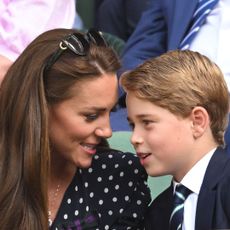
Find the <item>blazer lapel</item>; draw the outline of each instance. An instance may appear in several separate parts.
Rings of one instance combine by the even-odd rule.
[[[169,31],[171,27],[171,30],[168,36],[170,36],[168,47],[169,50],[176,49],[177,49],[180,43],[186,34],[186,33],[188,29],[195,10],[198,2],[198,0],[175,0],[173,5],[172,3],[172,16],[171,20],[169,17],[169,24],[172,23],[169,26]]]
[[[211,159],[204,177],[203,183],[201,187],[200,193],[198,197],[197,208],[195,225],[195,229],[198,230],[208,229],[212,229],[212,222],[213,218],[215,201],[216,197],[216,186],[222,176],[223,170],[227,162],[227,158],[226,160],[227,155],[225,151],[218,147]]]

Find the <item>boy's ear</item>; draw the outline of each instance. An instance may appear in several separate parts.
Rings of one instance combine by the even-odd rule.
[[[198,138],[203,135],[203,134],[209,126],[210,122],[209,115],[206,109],[200,106],[196,106],[192,111],[191,113],[192,125],[194,138]]]

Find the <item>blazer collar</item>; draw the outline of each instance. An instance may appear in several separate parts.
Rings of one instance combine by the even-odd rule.
[[[194,11],[195,11],[198,0],[175,0],[173,5],[172,6],[173,15],[172,16],[172,23],[171,28],[172,28],[170,37],[174,39],[169,42],[169,49],[177,49],[180,43],[185,36],[190,24]]]
[[[211,229],[212,227],[212,219],[215,202],[216,190],[216,186],[222,177],[224,170],[226,166],[229,162],[230,158],[228,158],[227,153],[221,148],[217,148],[208,165],[198,198],[197,206],[196,219],[196,227],[194,227],[198,230],[205,229]]]

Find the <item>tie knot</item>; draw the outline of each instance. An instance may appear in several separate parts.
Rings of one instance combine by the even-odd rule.
[[[177,184],[179,185],[176,185],[175,194],[174,193],[175,199],[175,203],[183,203],[192,192],[192,191],[188,189],[188,188],[181,184]]]

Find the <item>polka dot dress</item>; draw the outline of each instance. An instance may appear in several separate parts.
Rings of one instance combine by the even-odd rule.
[[[65,194],[55,220],[50,228],[51,230],[72,229],[92,229],[105,230],[112,229],[116,230],[133,229],[142,229],[141,224],[143,220],[143,216],[150,201],[150,192],[146,182],[147,176],[144,170],[141,166],[138,158],[131,153],[124,153],[109,149],[99,151],[94,157],[91,167],[87,169],[78,169],[72,181]]]

